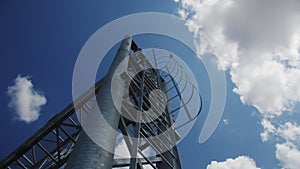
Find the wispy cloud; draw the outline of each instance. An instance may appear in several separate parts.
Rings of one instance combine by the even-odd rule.
[[[43,94],[40,92],[36,91],[29,77],[27,76],[23,77],[19,75],[18,75],[14,81],[14,85],[8,87],[8,92],[7,92],[11,99],[8,105],[11,108],[15,111],[16,117],[19,120],[28,123],[32,122],[38,119],[40,115],[41,106],[45,105],[47,101]]]
[[[265,142],[269,140],[270,135],[274,133],[276,130],[275,126],[267,119],[265,118],[261,120],[261,125],[263,126],[264,130],[264,132],[260,134],[262,141]]]
[[[277,131],[277,135],[281,136],[283,138],[287,141],[290,142],[294,142],[299,144],[300,146],[300,126],[295,123],[287,122],[285,124],[280,126],[276,131]]]

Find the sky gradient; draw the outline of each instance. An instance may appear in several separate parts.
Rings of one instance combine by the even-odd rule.
[[[210,139],[201,145],[198,140],[199,135],[207,114],[210,102],[210,83],[203,65],[194,53],[184,48],[178,48],[179,42],[163,37],[158,37],[154,35],[142,35],[134,37],[142,48],[153,47],[159,47],[167,49],[175,53],[185,61],[196,75],[204,102],[203,112],[185,139],[178,145],[183,168],[193,169],[240,168],[260,168],[264,169],[283,168],[296,169],[300,164],[295,160],[300,158],[300,115],[299,111],[300,91],[299,87],[300,77],[300,11],[300,2],[294,1],[282,2],[278,0],[268,0],[264,2],[245,0],[238,2],[234,0],[205,0],[201,2],[190,0],[183,0],[179,2],[169,0],[163,1],[120,1],[114,0],[105,2],[92,0],[87,3],[74,1],[61,1],[57,0],[44,2],[33,0],[26,2],[5,0],[0,2],[0,54],[1,58],[0,109],[2,116],[0,120],[0,132],[5,136],[1,139],[0,152],[1,160],[40,128],[52,117],[72,101],[72,81],[73,69],[78,55],[83,45],[92,34],[107,23],[122,16],[139,12],[162,12],[172,14],[182,18],[193,25],[189,27],[198,55],[209,53],[217,55],[220,59],[218,63],[220,70],[225,72],[227,83],[227,92],[226,103],[222,119],[217,129]],[[24,114],[33,111],[41,115],[32,117],[23,117],[28,121],[19,119],[15,109],[17,105],[29,99],[34,100],[33,107],[21,107]],[[11,99],[20,88],[12,88],[19,82],[30,97],[13,103]],[[208,35],[218,52],[211,51],[203,41],[199,30],[203,30]],[[116,51],[116,46],[107,55],[112,57]]]

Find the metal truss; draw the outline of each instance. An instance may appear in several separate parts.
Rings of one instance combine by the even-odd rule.
[[[123,137],[132,158],[114,158],[112,168],[118,168],[143,169],[146,165],[148,168],[161,169],[181,169],[180,159],[176,144],[180,137],[176,130],[182,127],[196,118],[199,114],[202,108],[202,102],[201,97],[196,87],[190,79],[188,74],[178,61],[171,56],[165,56],[158,50],[153,50],[151,54],[145,53],[132,41],[131,48],[134,53],[131,54],[127,71],[122,74],[124,82],[127,86],[124,91],[122,107],[119,123],[119,130]],[[43,127],[34,134],[13,152],[1,161],[0,168],[21,168],[25,169],[34,168],[58,168],[62,167],[67,163],[74,146],[82,130],[79,122],[81,113],[88,113],[89,109],[91,103],[95,103],[95,95],[101,90],[101,86],[106,79],[106,76],[95,84],[95,87],[88,90],[75,101],[69,105],[54,117]],[[175,119],[178,115],[181,110],[186,116],[186,121],[182,123],[176,123]],[[153,96],[149,93],[158,89],[165,93],[166,98],[159,95]],[[196,96],[198,106],[196,111],[190,109]],[[188,87],[190,90],[189,97],[183,98],[183,94]],[[157,69],[159,64],[163,64],[162,69]],[[152,154],[147,154],[145,150],[151,150]],[[75,116],[77,111],[79,115],[78,120]],[[168,105],[160,104],[164,102]]]
[[[20,146],[5,159],[1,163],[0,168],[24,168],[22,169],[31,168],[50,168],[59,167],[63,165],[67,160],[72,150],[73,146],[77,139],[79,133],[81,129],[80,125],[73,120],[73,105],[70,105],[60,114],[51,119],[46,125],[37,132],[24,143]]]
[[[81,130],[81,126],[76,117],[75,108],[77,108],[80,110],[86,107],[88,102],[92,99],[93,95],[93,90],[91,88],[75,101],[70,104],[54,117],[48,121],[49,122],[34,134],[26,141],[4,159],[1,161],[0,166],[1,169],[8,168],[17,169],[19,168],[26,169],[33,168],[31,169],[41,168],[45,169],[52,168],[58,168],[64,165],[67,161],[72,151]],[[98,92],[105,78],[103,78],[95,84],[95,91]]]
[[[122,116],[120,117],[119,128],[123,135],[128,137],[124,137],[127,147],[130,153],[131,157],[143,157],[141,158],[131,158],[130,163],[123,165],[131,168],[129,169],[142,168],[147,164],[147,168],[162,169],[181,169],[180,161],[176,143],[181,138],[175,130],[182,127],[196,118],[199,114],[202,108],[202,100],[196,87],[189,78],[187,73],[178,61],[171,56],[162,56],[159,50],[152,50],[152,54],[146,56],[142,51],[136,51],[130,57],[127,71],[123,75],[125,86],[122,108]],[[196,112],[190,113],[189,105],[193,97],[198,97],[198,108]],[[176,124],[174,117],[178,115],[180,110],[186,114],[187,120],[180,124]],[[158,93],[150,105],[151,98],[148,94],[157,89],[162,90],[167,98],[160,97]],[[182,98],[182,94],[186,89],[188,85],[191,92],[186,99]],[[160,162],[155,163],[150,159],[154,157],[160,158]],[[152,151],[152,155],[144,154],[147,149]],[[162,64],[162,60],[166,60],[163,66],[157,68],[157,64]],[[168,105],[164,108],[163,106],[164,98]],[[133,109],[131,104],[135,104]],[[143,161],[148,161],[144,164]],[[125,91],[129,89],[128,93]]]

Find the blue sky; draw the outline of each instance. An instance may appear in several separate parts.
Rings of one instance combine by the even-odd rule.
[[[295,74],[282,74],[292,78],[286,80],[297,83],[299,66],[299,57],[290,52],[283,50],[278,52],[280,64],[271,71],[274,67],[264,67],[265,60],[247,55],[258,47],[252,44],[256,41],[246,36],[249,31],[254,38],[258,34],[255,29],[262,30],[269,25],[277,24],[271,20],[265,27],[259,25],[253,29],[245,24],[245,29],[227,26],[231,24],[241,25],[240,18],[234,17],[233,12],[240,12],[244,4],[239,4],[230,12],[225,13],[219,8],[224,1],[204,1],[208,3],[204,5],[195,3],[192,8],[189,1],[184,0],[179,3],[171,0],[159,1],[121,1],[113,0],[105,2],[99,1],[79,2],[58,0],[44,2],[33,0],[28,2],[6,1],[0,1],[0,55],[2,59],[1,65],[0,98],[0,109],[2,116],[0,120],[0,132],[5,136],[1,139],[0,152],[0,159],[4,158],[9,153],[45,124],[48,120],[72,101],[72,75],[76,59],[83,45],[92,34],[107,23],[122,16],[139,12],[162,12],[180,16],[188,21],[205,29],[213,42],[222,54],[227,54],[233,57],[220,56],[227,81],[227,96],[225,108],[222,120],[214,134],[207,142],[200,144],[198,138],[208,110],[210,96],[209,91],[210,83],[202,64],[191,51],[185,49],[181,50],[173,46],[180,45],[176,41],[165,38],[159,43],[153,41],[162,37],[148,36],[137,36],[135,40],[144,48],[151,47],[163,47],[181,56],[196,74],[200,90],[203,95],[205,104],[202,114],[187,137],[179,145],[179,149],[183,168],[196,169],[206,168],[213,161],[217,161],[219,166],[235,166],[228,163],[220,163],[230,158],[235,159],[233,163],[239,163],[238,157],[245,157],[253,159],[258,167],[266,169],[286,167],[293,168],[294,164],[289,164],[281,158],[288,152],[280,152],[280,148],[286,148],[288,143],[294,144],[288,148],[298,151],[300,147],[296,143],[300,137],[297,128],[299,121],[298,91],[299,87],[292,88],[296,96],[276,95],[274,91],[281,93],[281,88],[276,85],[280,78],[281,68],[287,72],[292,72],[296,69]],[[29,76],[35,89],[46,98],[47,102],[41,109],[39,118],[33,122],[26,123],[17,119],[13,109],[8,106],[10,99],[8,92],[8,86],[14,85],[14,79],[19,76]],[[258,60],[255,64],[262,65],[258,71],[264,77],[248,75],[249,79],[239,72],[249,72],[235,65],[236,63],[246,67],[245,61],[251,66],[252,60]],[[269,51],[273,44],[269,42],[275,40],[285,42],[285,38],[279,37],[272,39],[271,33],[264,33],[266,40],[263,44],[270,43],[262,53]],[[287,122],[294,124],[296,139],[290,138]],[[195,33],[195,46],[199,45],[199,36],[194,28],[190,26],[191,34]],[[287,34],[284,28],[275,30],[281,32],[286,36],[300,35],[292,31]],[[264,125],[263,120],[270,122],[277,130],[273,130]],[[269,70],[274,77],[278,73],[278,80],[274,81],[267,77]],[[253,89],[266,88],[276,88],[267,93]],[[289,71],[280,65],[284,62],[294,69]],[[263,141],[261,135],[265,131],[269,137],[268,141]],[[284,4],[282,10],[293,11],[289,4]],[[258,94],[270,95],[269,102]],[[223,34],[218,32],[217,27],[225,28]],[[259,83],[253,83],[259,79],[265,83],[266,87]],[[292,95],[289,88],[283,88],[284,92]],[[285,101],[295,103],[295,107],[287,105]],[[249,85],[249,90],[245,91],[245,80]],[[256,21],[258,17],[252,16],[247,19]],[[248,60],[243,60],[239,53],[243,53]],[[277,102],[271,99],[277,97],[282,98]],[[279,57],[287,53],[291,53],[291,56]],[[278,65],[271,60],[269,65]],[[221,22],[222,16],[229,16]],[[267,9],[276,11],[277,7]],[[212,19],[204,19],[199,16],[203,16]],[[113,55],[115,49],[108,55]],[[259,1],[252,1],[258,5]],[[291,28],[298,28],[299,24]],[[211,13],[216,12],[216,17]],[[300,43],[295,43],[298,48]],[[257,67],[251,67],[255,71]],[[286,111],[289,107],[292,111]],[[261,6],[267,5],[264,2]],[[284,106],[280,107],[281,102]],[[192,16],[198,16],[196,19]]]

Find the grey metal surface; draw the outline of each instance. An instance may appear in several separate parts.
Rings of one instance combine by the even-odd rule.
[[[114,151],[116,139],[117,134],[108,132],[110,127],[117,131],[120,117],[119,111],[115,108],[112,98],[111,93],[111,84],[113,75],[118,65],[122,62],[125,57],[129,55],[130,50],[131,46],[132,38],[128,36],[122,42],[109,70],[105,81],[100,91],[96,96],[97,103],[101,111],[103,117],[108,124],[101,124],[101,126],[93,131],[97,133],[91,133],[97,135],[106,141],[100,146],[94,143],[85,132],[80,133],[79,139],[74,148],[74,150],[65,168],[68,169],[80,169],[84,168],[87,169],[91,168],[96,169],[111,169],[113,164]],[[122,83],[119,83],[119,88],[121,95],[123,92],[123,88]]]

